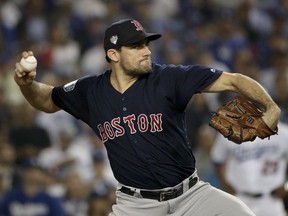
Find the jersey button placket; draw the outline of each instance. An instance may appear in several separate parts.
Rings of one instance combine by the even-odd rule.
[[[122,100],[122,107],[123,105],[122,109],[124,112],[127,111],[127,108],[125,104],[125,96],[123,96],[121,100]]]

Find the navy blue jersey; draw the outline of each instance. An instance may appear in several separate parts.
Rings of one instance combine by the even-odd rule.
[[[220,76],[221,71],[201,66],[182,66],[153,64],[153,72],[141,77],[122,94],[113,88],[110,82],[111,69],[107,71],[102,75],[85,77],[71,83],[53,88],[52,97],[56,105],[89,125],[101,139],[106,147],[111,166],[115,177],[120,183],[134,187],[148,189],[157,189],[176,185],[192,174],[195,169],[195,159],[186,139],[184,119],[184,111],[193,94],[198,93],[214,81]]]

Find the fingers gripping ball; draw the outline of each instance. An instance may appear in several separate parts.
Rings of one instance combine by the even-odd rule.
[[[20,64],[25,72],[28,72],[36,69],[37,65],[37,59],[33,56],[29,56],[26,58],[23,57],[20,62]]]
[[[238,144],[248,141],[253,141],[257,137],[263,139],[277,133],[277,127],[275,131],[270,129],[262,119],[263,113],[256,105],[244,98],[239,96],[237,96],[226,104],[218,109],[211,119],[209,125],[214,128],[218,131],[225,137],[234,142]]]

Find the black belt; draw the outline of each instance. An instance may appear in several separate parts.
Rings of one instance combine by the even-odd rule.
[[[154,199],[160,201],[165,201],[176,198],[177,197],[183,194],[183,183],[169,190],[155,191],[140,190],[140,195],[143,197],[141,198]],[[124,186],[123,185],[120,189],[120,191],[126,194],[137,197],[137,192],[136,192],[133,190]],[[193,187],[198,181],[198,177],[191,177],[191,179],[189,179],[189,188]]]

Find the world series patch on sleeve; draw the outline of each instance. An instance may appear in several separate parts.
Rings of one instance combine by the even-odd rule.
[[[234,142],[240,144],[243,142],[255,140],[257,136],[262,139],[269,137],[277,133],[278,129],[274,131],[270,129],[262,119],[263,113],[257,106],[245,98],[240,96],[236,96],[236,97],[229,101],[215,112],[210,120],[209,125],[214,128],[219,132],[225,137]]]

